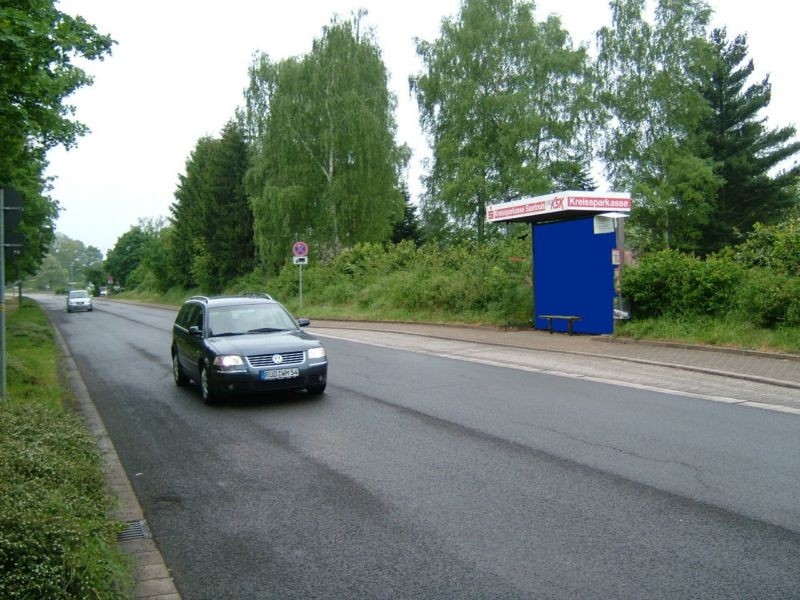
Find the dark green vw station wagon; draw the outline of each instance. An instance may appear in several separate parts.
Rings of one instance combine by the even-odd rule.
[[[301,329],[311,323],[306,319],[296,320],[284,306],[266,294],[245,294],[237,296],[214,297],[194,296],[184,303],[174,323],[171,350],[174,380],[178,386],[186,385],[191,379],[199,384],[202,398],[207,404],[222,398],[238,395],[266,393],[281,390],[306,390],[312,394],[320,394],[325,391],[328,364],[325,350],[319,340]]]

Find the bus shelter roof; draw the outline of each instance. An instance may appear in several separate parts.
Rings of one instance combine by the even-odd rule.
[[[631,209],[631,197],[629,193],[613,192],[565,191],[534,197],[530,197],[487,206],[486,218],[488,222],[524,222],[539,223],[573,219],[585,216],[595,216],[612,212],[619,216],[627,216]]]

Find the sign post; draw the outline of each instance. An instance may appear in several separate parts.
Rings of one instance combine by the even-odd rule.
[[[4,217],[5,209],[5,190],[0,187],[0,392],[3,403],[7,403],[6,361],[6,344],[5,291],[5,221]]]
[[[303,303],[303,295],[302,272],[303,265],[307,264],[308,260],[307,256],[308,252],[308,245],[302,241],[298,241],[294,243],[292,250],[294,257],[293,259],[294,263],[298,265],[299,273],[299,307],[302,311]]]
[[[0,187],[0,396],[3,402],[7,402],[6,357],[6,332],[5,247],[21,246],[24,238],[14,230],[20,221],[24,202],[22,196],[14,189]],[[5,232],[7,226],[10,232]],[[8,216],[5,211],[9,211]]]

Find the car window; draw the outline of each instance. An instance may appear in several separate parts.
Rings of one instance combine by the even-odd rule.
[[[197,326],[201,331],[203,327],[203,307],[198,304],[193,304],[189,313],[188,318],[188,327]]]
[[[189,315],[191,311],[193,304],[184,304],[180,310],[178,315],[176,319],[176,324],[184,328],[188,328],[189,319]]]
[[[296,328],[296,324],[289,314],[278,304],[251,304],[226,307],[214,307],[209,310],[209,335],[213,336],[245,334],[249,332],[260,331],[276,331],[291,330]]]
[[[74,291],[70,291],[69,293],[69,297],[72,298],[86,298],[88,297],[88,293],[84,290],[76,290]]]
[[[187,329],[192,326],[196,326],[201,329],[203,324],[203,310],[202,306],[193,302],[184,304],[176,318],[176,324],[182,328]]]

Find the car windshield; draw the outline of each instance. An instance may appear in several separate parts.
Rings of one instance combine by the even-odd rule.
[[[217,307],[209,309],[209,328],[211,336],[242,335],[250,333],[263,333],[296,329],[296,324],[289,314],[278,304],[249,304],[224,307]]]
[[[86,291],[82,290],[76,290],[78,291],[73,291],[69,292],[69,297],[72,298],[86,298],[88,297],[88,293]]]

